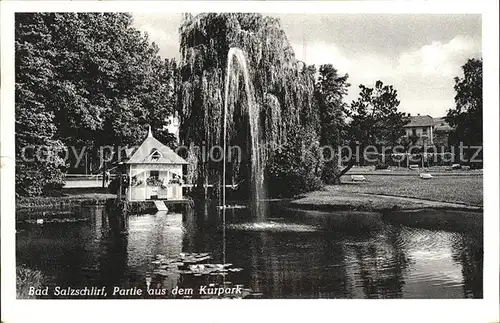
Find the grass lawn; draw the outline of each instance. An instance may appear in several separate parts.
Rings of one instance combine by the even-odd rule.
[[[455,177],[462,176],[483,176],[483,170],[481,169],[470,170],[460,169],[453,170],[448,167],[440,166],[421,168],[415,169],[411,169],[403,167],[390,167],[387,169],[381,169],[377,170],[373,167],[365,166],[361,167],[355,166],[347,172],[346,177],[350,175],[375,175],[398,176],[417,176],[422,172],[426,173],[430,173],[435,176],[451,176]]]
[[[431,200],[435,201],[459,203],[470,205],[479,206],[483,206],[483,176],[437,176],[431,179],[427,180],[422,179],[417,176],[393,176],[371,175],[365,175],[366,182],[350,182],[349,177],[343,178],[343,185],[332,186],[328,186],[327,190],[334,192],[341,192],[364,193],[407,197]]]

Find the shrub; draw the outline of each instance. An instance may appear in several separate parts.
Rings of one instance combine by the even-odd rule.
[[[340,170],[338,166],[338,161],[336,157],[335,160],[329,161],[325,163],[324,164],[322,170],[321,178],[325,184],[338,184],[339,182],[338,176],[340,172]]]
[[[322,170],[322,164],[317,143],[311,132],[300,131],[296,134],[292,134],[291,139],[277,151],[275,151],[269,164],[266,172],[269,196],[278,198],[291,197],[309,191],[315,190],[322,187],[323,183],[320,177]]]
[[[16,182],[16,193],[21,196],[39,196],[43,194],[46,194],[52,191],[60,191],[64,184],[64,178],[61,170],[50,164],[32,163],[24,162],[20,162],[16,163],[16,172],[15,176]]]

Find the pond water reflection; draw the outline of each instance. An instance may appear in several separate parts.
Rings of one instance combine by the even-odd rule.
[[[191,211],[180,213],[129,216],[127,235],[117,235],[110,233],[104,208],[92,207],[81,211],[93,220],[79,223],[57,223],[19,227],[17,235],[17,264],[42,271],[48,286],[75,287],[106,286],[110,292],[114,286],[145,288],[147,280],[153,288],[163,288],[170,292],[175,286],[196,288],[201,285],[211,283],[242,284],[260,298],[482,298],[482,269],[483,257],[482,238],[480,234],[428,230],[384,223],[376,213],[336,212],[332,213],[294,210],[276,207],[270,211],[270,220],[279,230],[254,228],[248,224],[247,209],[236,209],[226,212],[227,230],[222,230],[219,212]],[[154,261],[159,254],[165,257],[178,257],[180,253],[209,253],[212,257],[210,263],[229,263],[243,270],[221,277],[209,276],[194,277],[186,273],[156,274]],[[170,294],[160,297],[175,297]],[[108,297],[119,298],[108,293]]]

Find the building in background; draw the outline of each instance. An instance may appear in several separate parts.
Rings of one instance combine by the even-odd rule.
[[[442,118],[434,118],[434,128],[433,130],[434,136],[433,140],[435,145],[439,147],[447,147],[449,144],[449,136],[452,130],[452,127],[445,121],[445,117],[440,117]]]
[[[410,122],[404,126],[406,132],[405,136],[406,135],[414,145],[424,145],[424,143],[427,145],[433,145],[434,143],[433,136],[434,120],[431,116],[427,115],[421,116],[419,113],[417,116],[413,116],[409,115]]]

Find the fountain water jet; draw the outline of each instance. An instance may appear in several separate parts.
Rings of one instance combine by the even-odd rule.
[[[247,103],[250,128],[251,173],[251,186],[250,207],[253,219],[263,220],[265,217],[265,210],[264,205],[261,201],[264,197],[264,190],[263,162],[261,158],[260,145],[261,138],[259,129],[260,125],[259,108],[254,99],[247,63],[244,53],[240,48],[230,48],[228,52],[227,59],[226,76],[224,94],[223,141],[223,148],[224,156],[222,180],[222,196],[223,216],[226,204],[226,181],[227,134],[227,129],[228,117],[232,117],[232,111],[228,110],[229,98],[229,90],[232,70],[234,65],[232,60],[237,60],[243,73]]]

